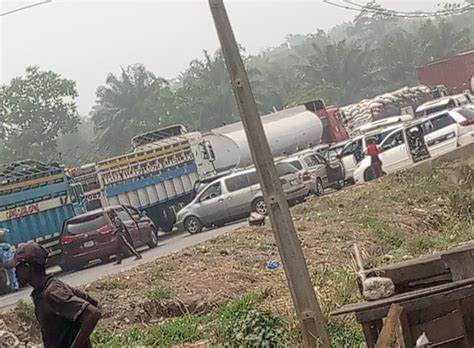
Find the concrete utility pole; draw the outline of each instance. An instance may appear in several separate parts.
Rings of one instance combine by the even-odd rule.
[[[288,282],[290,291],[303,334],[304,342],[307,347],[315,347],[319,336],[322,347],[330,347],[330,341],[325,319],[322,313],[312,285],[303,253],[293,222],[285,196],[283,192],[270,149],[258,111],[241,55],[224,5],[223,0],[208,0],[211,10],[227,67],[252,155],[259,177],[272,224],[273,230]]]

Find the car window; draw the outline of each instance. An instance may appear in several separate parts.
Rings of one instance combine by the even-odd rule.
[[[362,152],[362,140],[360,139],[358,139],[346,145],[342,151],[342,157],[346,157],[346,156],[355,154],[357,152]]]
[[[319,164],[319,161],[315,156],[311,155],[304,158],[305,163],[310,167],[313,167]]]
[[[116,212],[118,217],[123,221],[132,220],[132,219],[129,213],[124,209],[116,209],[115,212]]]
[[[225,184],[229,192],[233,192],[244,188],[250,186],[247,175],[246,174],[242,174],[227,179],[225,180]]]
[[[221,183],[220,182],[216,182],[218,183],[213,184],[206,189],[202,194],[200,197],[200,201],[204,201],[212,198],[220,196],[222,193]]]
[[[466,108],[465,109],[461,109],[457,111],[460,114],[464,117],[469,120],[474,120],[474,109],[470,109]]]
[[[98,229],[108,224],[108,221],[102,212],[99,214],[93,215],[72,220],[66,223],[66,231],[70,234],[75,234],[73,235],[96,231]]]
[[[130,215],[134,216],[132,215],[136,215],[140,216],[141,215],[139,211],[136,208],[128,206],[126,208],[130,214]]]
[[[287,162],[299,170],[302,170],[303,168],[303,167],[299,160],[294,160],[296,161]]]
[[[384,150],[387,150],[395,147],[400,145],[404,143],[403,130],[399,130],[391,135],[384,141],[383,146],[382,146]]]
[[[297,172],[298,171],[295,167],[288,163],[278,163],[276,166],[277,172],[279,177],[281,177],[289,174],[293,174]]]
[[[436,117],[429,120],[428,120],[422,124],[423,132],[426,135],[441,129],[455,123],[454,119],[448,114],[443,114],[441,115]]]
[[[250,186],[252,186],[258,184],[259,184],[259,180],[256,171],[252,171],[252,172],[247,173],[247,178]]]

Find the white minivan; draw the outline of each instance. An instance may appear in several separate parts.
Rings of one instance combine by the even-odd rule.
[[[418,162],[431,157],[436,157],[452,151],[461,145],[465,145],[474,142],[473,129],[471,128],[474,124],[474,110],[468,107],[464,107],[448,111],[444,111],[413,122],[394,130],[389,134],[385,138],[380,144],[382,152],[379,156],[382,162],[382,168],[385,173],[390,173],[411,167]],[[354,172],[354,179],[356,183],[360,183],[375,179],[374,174],[371,168],[371,158],[367,157],[359,163]],[[420,131],[422,141],[414,141],[414,131]]]

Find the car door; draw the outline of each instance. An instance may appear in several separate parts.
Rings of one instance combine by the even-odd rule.
[[[353,174],[358,162],[361,160],[361,155],[363,151],[362,148],[362,139],[356,139],[345,146],[342,151],[341,156],[341,160],[344,167],[345,173],[345,179],[348,180],[352,178]]]
[[[196,214],[201,221],[205,225],[209,225],[223,220],[227,213],[227,207],[222,186],[221,180],[220,180],[210,185],[200,194],[198,199],[194,210]]]
[[[452,118],[450,114],[447,112],[427,120],[422,124],[425,142],[432,157],[436,157],[451,151],[457,147],[458,139],[458,127],[456,121]]]
[[[248,214],[250,209],[253,197],[252,194],[252,189],[246,172],[238,175],[232,176],[223,180],[226,189],[225,202],[228,208],[228,214],[233,218],[244,215]]]
[[[140,245],[142,244],[142,240],[141,236],[139,232],[138,225],[134,220],[132,217],[125,208],[121,207],[114,209],[114,210],[119,218],[124,223],[128,230],[132,239],[134,245]]]
[[[378,154],[382,162],[382,169],[387,173],[394,172],[408,167],[414,163],[410,155],[406,139],[404,132],[406,128],[402,128],[394,131],[389,135],[386,138],[381,144],[382,153]]]
[[[151,230],[151,226],[150,219],[145,216],[137,209],[133,207],[129,206],[125,206],[126,210],[128,211],[132,218],[137,224],[138,226],[138,230],[142,243],[150,239]]]
[[[324,161],[321,160],[323,159],[318,158],[317,155],[310,155],[304,157],[304,161],[313,177],[316,178],[320,178],[322,182],[324,187],[326,187],[328,183],[328,178],[326,169]]]

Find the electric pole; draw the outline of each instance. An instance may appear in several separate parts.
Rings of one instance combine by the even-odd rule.
[[[330,340],[325,320],[313,288],[304,256],[293,222],[285,196],[275,167],[270,149],[258,111],[255,100],[239,49],[224,5],[223,0],[208,0],[229,74],[254,163],[256,167],[272,224],[272,227],[281,258],[298,319],[300,323],[304,341],[306,347],[315,347],[319,339],[323,347],[330,347]]]

